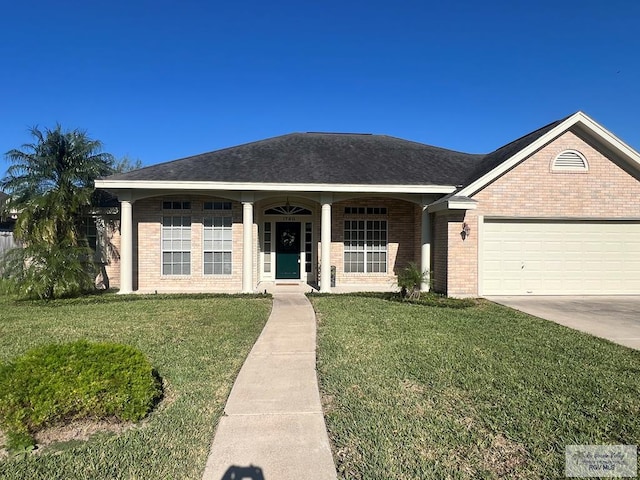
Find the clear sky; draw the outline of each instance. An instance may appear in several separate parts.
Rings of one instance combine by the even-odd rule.
[[[32,140],[27,131],[29,126],[81,128],[104,143],[106,151],[120,157],[127,155],[148,165],[282,134],[309,131],[360,132],[387,134],[469,153],[485,153],[580,109],[636,149],[640,149],[640,2],[633,0],[476,1],[350,0],[297,1],[113,0],[3,0],[0,18],[0,154]],[[7,167],[4,156],[0,160],[0,177]]]

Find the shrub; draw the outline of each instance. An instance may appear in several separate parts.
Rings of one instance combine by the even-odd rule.
[[[420,296],[421,283],[427,283],[429,278],[428,272],[422,272],[416,263],[411,262],[408,266],[401,270],[398,274],[397,284],[401,289],[401,294],[403,298],[407,298],[410,300],[417,300]]]
[[[33,349],[8,364],[0,365],[0,424],[6,432],[10,449],[24,449],[29,440],[34,443],[33,434],[45,427],[64,424],[78,419],[114,417],[122,421],[137,421],[145,417],[162,395],[160,380],[143,354],[133,347],[119,344],[79,342],[49,345]]]

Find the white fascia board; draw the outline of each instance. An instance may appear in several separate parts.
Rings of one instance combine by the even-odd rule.
[[[582,124],[611,145],[611,147],[618,151],[632,162],[635,163],[635,168],[640,168],[640,153],[639,153],[612,133],[586,115],[581,112],[577,112],[581,115]]]
[[[562,134],[581,119],[582,112],[578,112],[566,120],[516,154],[493,169],[456,193],[456,195],[469,197],[476,193],[476,192],[496,179],[512,168],[518,163],[558,136]]]
[[[478,203],[477,201],[470,199],[466,200],[456,199],[451,199],[449,200],[436,202],[427,207],[428,213],[433,213],[446,210],[473,210],[477,209]]]
[[[160,190],[180,190],[217,191],[221,190],[232,191],[280,191],[303,192],[336,192],[389,193],[405,193],[426,194],[430,193],[447,194],[455,191],[455,186],[439,185],[368,185],[346,184],[326,184],[260,183],[236,182],[232,183],[222,182],[174,181],[140,181],[112,180],[104,179],[95,181],[95,187],[110,190],[118,190],[122,189],[135,190],[145,190],[149,189]]]
[[[610,145],[614,149],[621,153],[631,163],[635,163],[635,168],[640,168],[640,154],[626,144],[617,137],[579,110],[578,112],[573,115],[519,152],[515,155],[472,183],[460,190],[456,195],[470,197],[476,193],[481,189],[499,177],[536,151],[562,134],[578,123]]]

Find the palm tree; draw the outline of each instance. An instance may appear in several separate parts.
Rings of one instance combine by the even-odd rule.
[[[88,212],[93,202],[95,179],[113,172],[113,156],[102,152],[102,142],[90,139],[83,130],[64,131],[59,124],[53,129],[40,130],[36,127],[29,130],[36,142],[8,151],[6,157],[12,164],[8,169],[6,175],[0,182],[0,188],[11,196],[5,207],[19,212],[14,232],[15,239],[23,244],[24,248],[11,250],[9,256],[5,258],[3,272],[13,290],[23,294],[45,298],[77,294],[93,287],[94,269],[81,221],[82,214]]]

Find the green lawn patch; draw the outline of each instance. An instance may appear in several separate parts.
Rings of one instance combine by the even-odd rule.
[[[488,302],[464,302],[457,308],[394,301],[379,295],[359,295],[310,297],[318,316],[318,369],[325,414],[339,474],[344,479],[471,478],[563,478],[566,444],[637,444],[640,437],[640,353]]]
[[[119,296],[108,294],[73,299],[49,301],[17,301],[0,295],[0,364],[9,364],[31,349],[81,340],[94,343],[114,343],[127,345],[141,352],[163,380],[164,397],[155,409],[141,421],[118,433],[97,433],[87,441],[74,441],[37,449],[41,453],[0,458],[0,479],[103,479],[160,478],[201,479],[215,429],[234,380],[248,353],[263,328],[271,308],[271,299],[267,297],[188,295]]]

